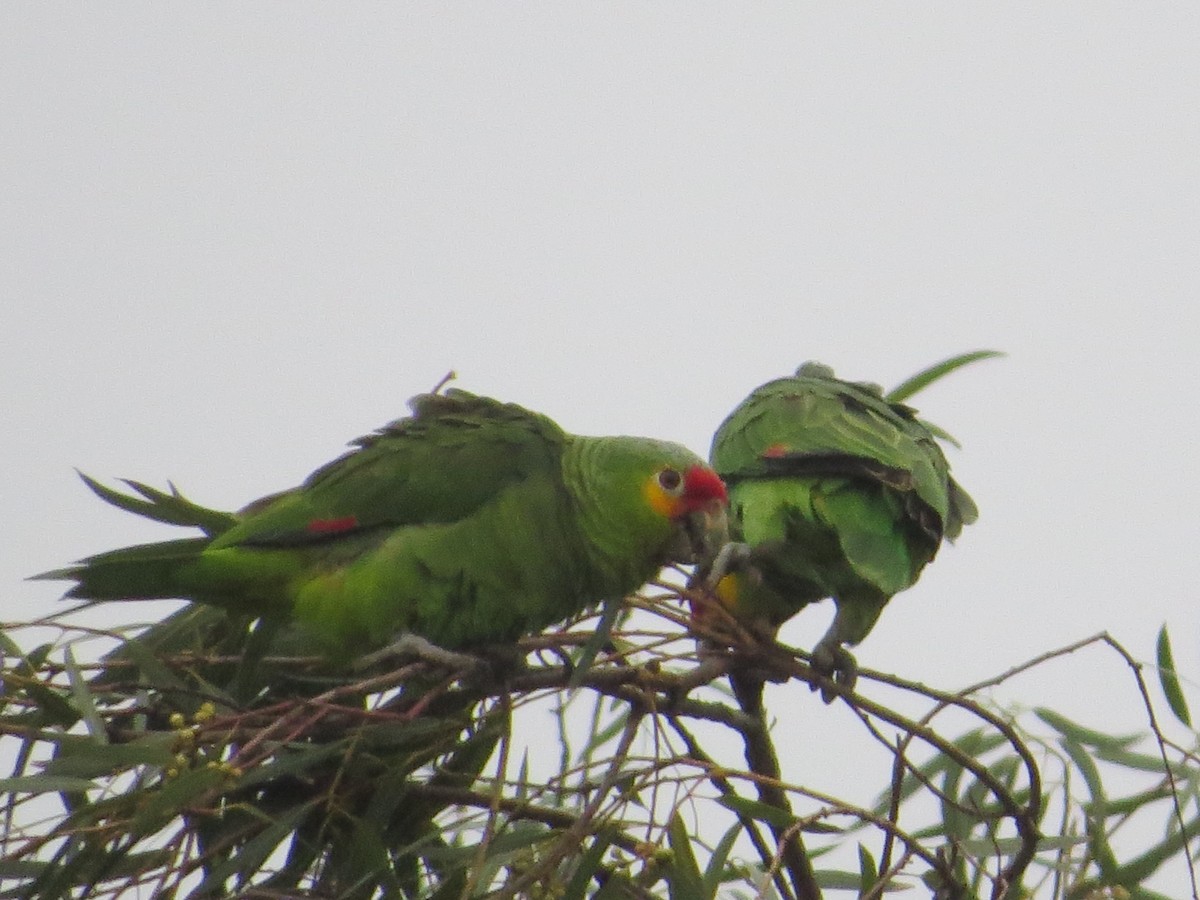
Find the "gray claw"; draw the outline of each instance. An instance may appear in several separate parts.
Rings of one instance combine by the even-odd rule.
[[[432,663],[454,671],[470,672],[488,663],[472,655],[454,652],[438,646],[418,635],[410,633],[402,633],[394,642],[379,650],[359,658],[354,665],[355,670],[361,671],[371,667],[377,663],[388,659],[413,658]]]
[[[853,690],[857,677],[857,664],[855,658],[839,641],[823,638],[812,650],[812,667],[818,674],[830,679],[847,691]],[[829,705],[839,695],[827,685],[820,685],[822,700]],[[818,685],[813,685],[813,690],[817,689]]]

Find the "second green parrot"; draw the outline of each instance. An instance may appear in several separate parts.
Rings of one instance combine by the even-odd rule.
[[[851,687],[857,664],[844,646],[857,644],[869,633],[889,598],[913,585],[944,539],[952,540],[978,516],[974,502],[951,476],[947,461],[936,440],[942,433],[917,418],[912,408],[884,396],[879,386],[837,379],[830,368],[810,361],[793,375],[759,386],[719,425],[709,459],[728,486],[734,542],[720,553],[709,579],[721,604],[739,620],[772,636],[782,623],[808,604],[831,596],[837,607],[833,623],[813,651],[813,667]],[[968,354],[928,371],[937,372],[912,390],[971,360],[994,354]]]
[[[691,452],[675,444],[634,437],[583,437],[566,434],[548,418],[514,405],[456,390],[417,396],[411,403],[413,414],[357,441],[354,450],[313,473],[300,487],[259,500],[235,514],[212,511],[130,481],[141,498],[111,490],[87,479],[90,487],[114,505],[157,519],[200,527],[205,535],[105,552],[41,577],[76,581],[66,596],[97,601],[180,597],[246,614],[298,624],[331,659],[346,662],[406,631],[449,649],[509,641],[636,589],[668,562],[692,563],[712,554],[725,537],[725,487],[713,471]]]

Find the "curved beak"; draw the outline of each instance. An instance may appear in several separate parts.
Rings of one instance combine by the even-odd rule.
[[[730,539],[727,506],[723,498],[715,498],[694,509],[685,516],[683,522],[690,558],[685,561],[707,567],[719,551]]]

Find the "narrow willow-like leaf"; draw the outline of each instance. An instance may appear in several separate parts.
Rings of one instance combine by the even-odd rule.
[[[569,688],[576,688],[582,685],[583,681],[599,653],[609,642],[613,627],[624,606],[623,598],[607,599],[602,605],[602,611],[593,634],[587,641],[574,661],[575,667],[568,684]]]
[[[939,802],[942,812],[942,821],[946,836],[954,840],[965,839],[969,834],[975,822],[960,806],[966,804],[965,797],[960,797],[958,789],[964,771],[962,767],[956,764],[948,767],[941,786],[942,794]]]
[[[703,875],[704,889],[704,897],[709,898],[717,898],[725,871],[727,861],[734,844],[742,831],[742,824],[734,823],[724,834],[714,849],[710,857],[708,865]]]
[[[487,857],[502,857],[516,853],[527,853],[534,845],[558,839],[561,834],[539,823],[524,821],[516,821],[507,826],[507,831],[492,837],[488,844]],[[441,863],[468,864],[475,859],[479,850],[477,843],[453,846],[430,847],[421,851],[420,856],[424,859]]]
[[[597,749],[621,733],[627,725],[629,712],[627,707],[606,725],[593,732],[582,751],[581,756],[585,759],[590,759]]]
[[[280,845],[297,826],[300,820],[309,810],[310,805],[299,806],[282,815],[275,821],[240,847],[239,851],[211,869],[199,886],[195,888],[190,896],[204,896],[207,892],[219,890],[228,879],[237,875],[249,875],[256,871],[273,850]]]
[[[964,366],[980,360],[1005,356],[1001,351],[981,350],[957,355],[920,371],[892,389],[885,397],[890,402],[903,402],[943,377]]]
[[[668,829],[668,840],[672,853],[672,857],[669,868],[669,900],[710,900],[704,894],[704,881],[691,846],[691,838],[680,816],[677,812],[672,816]]]
[[[140,765],[167,767],[173,763],[174,755],[172,748],[174,736],[170,734],[152,734],[125,744],[97,744],[88,739],[72,736],[72,740],[62,740],[59,745],[59,756],[48,763],[44,770],[47,774],[76,776],[82,778],[92,778],[113,774]]]
[[[129,832],[135,836],[142,837],[153,833],[164,827],[180,814],[188,806],[208,791],[222,783],[228,776],[215,767],[204,767],[183,772],[154,789],[143,792],[146,796],[129,826]]]
[[[0,779],[0,793],[23,793],[36,794],[63,791],[79,791],[92,789],[97,786],[93,781],[80,777],[60,776],[48,774],[33,774]]]
[[[924,789],[926,784],[935,780],[935,776],[959,764],[953,757],[939,752],[928,762],[916,768],[916,772],[907,771],[901,783],[900,798],[901,802],[909,799]],[[1008,742],[1002,734],[981,729],[972,729],[953,741],[953,746],[973,757],[978,758]],[[874,811],[879,815],[885,815],[892,802],[892,793],[890,788],[878,797]],[[867,827],[867,823],[862,823],[854,828]]]
[[[1097,759],[1119,765],[1124,768],[1158,774],[1162,774],[1164,769],[1163,758],[1159,755],[1148,753],[1142,753],[1126,750],[1115,750],[1104,748],[1096,749],[1095,755]],[[1176,778],[1186,778],[1188,773],[1188,768],[1185,764],[1173,763],[1171,769]]]
[[[1107,803],[1106,791],[1099,770],[1091,757],[1081,744],[1068,737],[1064,737],[1059,743],[1072,761],[1083,778],[1091,796],[1093,802],[1101,812],[1097,813],[1102,815]]]
[[[1157,640],[1157,661],[1159,680],[1165,696],[1175,717],[1188,728],[1192,727],[1191,716],[1177,674],[1167,627],[1165,623],[1160,629]]]
[[[1011,838],[988,837],[967,839],[958,843],[959,848],[971,855],[986,856],[990,855],[1011,856],[1024,848],[1024,839],[1015,837]],[[1038,841],[1038,851],[1061,850],[1074,848],[1086,843],[1088,839],[1080,834],[1073,836],[1060,836],[1044,837]]]
[[[562,895],[561,900],[586,900],[586,891],[595,874],[600,867],[603,858],[611,843],[611,835],[605,831],[601,831],[592,841],[589,847],[578,859],[575,870]]]
[[[1167,862],[1175,860],[1183,846],[1183,837],[1177,829],[1175,832],[1137,857],[1122,862],[1113,873],[1106,872],[1113,883],[1125,885],[1137,885],[1146,880]],[[1200,829],[1200,822],[1194,820],[1188,824],[1187,832],[1189,836],[1195,836]]]
[[[1141,735],[1135,734],[1122,736],[1109,734],[1085,727],[1048,708],[1040,707],[1033,710],[1037,716],[1065,737],[1084,745],[1099,748],[1115,750],[1124,750],[1141,740]]]
[[[1170,786],[1165,784],[1136,794],[1116,799],[1110,799],[1106,801],[1105,810],[1108,814],[1116,816],[1132,814],[1144,807],[1162,800],[1170,798],[1172,794]],[[1172,820],[1172,827],[1177,827],[1178,823]],[[1089,808],[1085,804],[1085,810]]]
[[[724,795],[717,798],[717,802],[734,812],[779,828],[789,828],[798,821],[797,817],[778,808],[762,802],[734,795]]]
[[[67,700],[55,690],[39,681],[33,681],[25,686],[25,692],[35,702],[45,724],[49,726],[60,726],[68,729],[81,719],[80,712]]]
[[[73,700],[75,705],[81,713],[89,735],[98,743],[107,743],[108,739],[103,720],[97,709],[95,701],[85,679],[79,669],[70,645],[64,651],[64,661]]]
[[[860,872],[854,872],[843,870],[820,870],[815,873],[817,883],[824,890],[853,892],[856,896],[860,891],[862,877]],[[890,884],[884,887],[884,892],[904,891],[909,890],[910,886],[902,884]]]
[[[864,895],[874,887],[878,879],[877,865],[873,856],[865,845],[861,841],[858,845],[858,853],[860,876],[860,882],[859,887],[860,895]]]

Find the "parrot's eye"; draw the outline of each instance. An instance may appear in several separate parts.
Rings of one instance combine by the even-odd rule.
[[[680,472],[672,468],[665,468],[659,473],[658,478],[659,485],[667,492],[672,494],[679,491],[683,483],[683,478]]]

